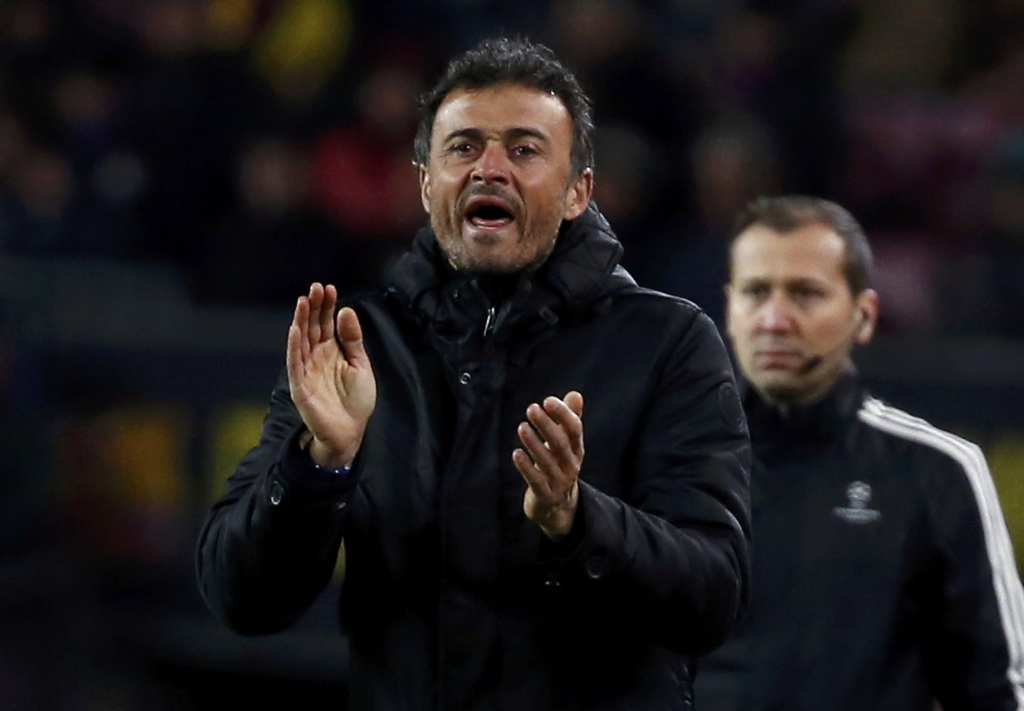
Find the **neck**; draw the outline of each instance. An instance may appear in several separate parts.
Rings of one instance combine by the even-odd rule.
[[[833,377],[803,389],[780,389],[771,391],[754,386],[759,396],[765,403],[779,411],[783,417],[787,417],[793,407],[806,407],[814,405],[823,400],[830,394],[844,375],[854,371],[852,362],[848,361]]]

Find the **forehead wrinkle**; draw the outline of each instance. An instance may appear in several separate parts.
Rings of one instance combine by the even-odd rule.
[[[457,129],[450,132],[444,139],[445,142],[449,141],[454,138],[459,138],[459,137],[475,139],[482,139],[484,133],[480,129],[472,127],[467,127],[465,128]]]
[[[574,130],[574,123],[567,109],[558,97],[528,86],[502,83],[497,85],[476,89],[462,87],[454,89],[446,96],[435,114],[435,125],[450,120],[452,115],[465,117],[465,111],[478,112],[483,119],[500,123],[507,120],[515,121],[514,116],[522,110],[537,115],[543,116],[545,121],[558,121],[563,119],[568,122],[570,133]],[[507,103],[511,98],[513,114],[509,115],[507,109],[497,109],[495,104]],[[526,128],[534,130],[541,130],[528,118]]]
[[[547,133],[540,129],[535,127],[521,126],[516,126],[497,132],[507,140],[528,137],[535,138],[545,142],[549,142],[550,138]],[[466,127],[451,131],[444,139],[445,142],[461,137],[477,140],[482,140],[486,132],[480,128],[474,127]]]
[[[505,135],[512,139],[526,137],[531,137],[548,142],[549,136],[543,130],[533,127],[519,126],[509,128],[505,131]]]

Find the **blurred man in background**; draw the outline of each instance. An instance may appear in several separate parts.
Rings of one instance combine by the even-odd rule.
[[[721,643],[747,600],[749,439],[726,350],[711,321],[690,303],[641,289],[618,264],[623,249],[592,203],[592,127],[589,101],[574,78],[547,49],[522,41],[493,40],[457,57],[427,97],[416,144],[422,203],[431,220],[393,271],[386,291],[350,298],[339,312],[337,289],[317,283],[298,303],[288,339],[287,368],[272,396],[260,443],[246,456],[206,521],[197,550],[200,587],[211,610],[234,630],[251,634],[283,631],[299,617],[330,580],[343,539],[347,560],[341,612],[351,646],[351,704],[356,709],[692,709],[690,660]]]
[[[1024,599],[999,501],[979,447],[879,401],[867,393],[850,358],[853,347],[871,340],[878,315],[878,297],[867,285],[872,253],[860,225],[844,208],[826,200],[793,196],[757,199],[741,214],[730,252],[730,281],[727,287],[727,327],[745,382],[744,400],[755,456],[751,490],[755,547],[752,606],[727,643],[701,664],[697,685],[697,706],[704,711],[761,710],[932,711],[937,700],[944,709],[1017,710],[1024,708]]]

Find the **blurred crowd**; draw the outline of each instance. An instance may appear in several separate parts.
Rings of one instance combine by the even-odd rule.
[[[544,0],[511,3],[483,0],[0,0],[0,255],[87,258],[173,265],[197,302],[287,308],[313,279],[330,280],[346,292],[374,286],[424,219],[411,160],[417,97],[451,54],[492,33],[522,34],[550,45],[580,76],[596,103],[596,199],[626,245],[626,266],[645,284],[690,298],[721,319],[726,235],[740,205],[761,193],[802,192],[838,199],[862,219],[877,250],[877,284],[883,296],[884,332],[1024,336],[1024,4],[1011,0]]]
[[[412,161],[417,96],[435,79],[449,56],[492,34],[524,35],[551,46],[579,75],[596,104],[596,200],[626,246],[625,266],[644,284],[693,299],[721,322],[727,239],[736,211],[759,193],[803,192],[837,199],[861,218],[875,246],[883,332],[901,335],[1024,337],[1024,3],[1015,0],[179,0],[0,0],[0,257],[85,264],[103,281],[100,263],[154,266],[150,274],[173,272],[194,304],[288,310],[313,280],[330,281],[346,292],[374,287],[425,220]],[[69,408],[62,392],[59,425],[44,408],[62,353],[44,364],[19,348],[24,318],[0,302],[0,459],[7,463],[0,535],[0,708],[198,709],[192,702],[155,702],[113,637],[105,618],[80,613],[110,583],[77,552],[60,563],[25,553],[63,524],[71,541],[132,560],[186,559],[181,573],[153,585],[165,597],[192,600],[191,531],[187,529],[191,470],[203,455],[203,431],[178,409],[117,409],[119,394],[97,384]],[[244,450],[263,413],[262,400],[237,429]],[[1019,463],[1024,440],[1014,439],[1006,460]],[[137,300],[155,300],[154,276]],[[196,390],[216,381],[190,376]]]

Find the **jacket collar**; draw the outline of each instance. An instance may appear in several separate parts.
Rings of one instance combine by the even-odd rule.
[[[759,455],[774,451],[782,451],[803,446],[823,445],[834,441],[849,421],[855,417],[865,396],[865,391],[858,372],[853,368],[841,377],[823,399],[810,405],[784,408],[767,404],[747,381],[741,382],[741,391],[753,445]]]
[[[607,221],[592,202],[582,215],[575,220],[563,222],[553,252],[541,267],[534,272],[522,274],[513,297],[522,313],[533,312],[550,322],[550,316],[545,311],[561,316],[583,311],[608,294],[634,284],[632,277],[619,264],[623,250]],[[388,291],[419,317],[430,320],[435,317],[445,288],[470,276],[454,273],[446,263],[435,236],[430,228],[424,228],[417,233],[409,250],[397,263],[389,275]]]

